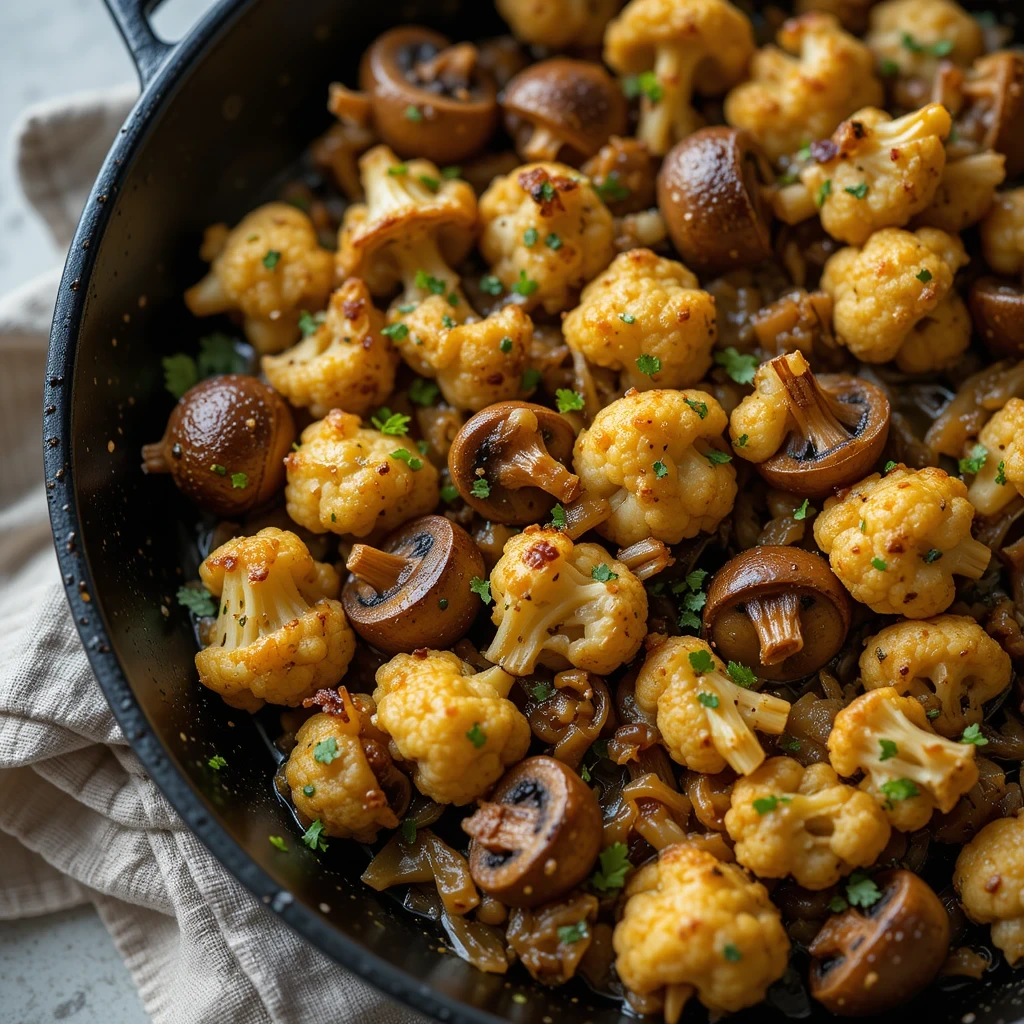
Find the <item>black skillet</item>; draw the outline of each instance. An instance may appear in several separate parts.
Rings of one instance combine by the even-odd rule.
[[[139,473],[141,444],[160,436],[172,400],[163,387],[160,357],[194,348],[200,330],[186,313],[180,295],[204,271],[196,254],[203,227],[218,220],[233,222],[264,197],[314,135],[327,126],[326,84],[339,77],[352,84],[360,53],[379,32],[401,22],[422,21],[460,40],[502,30],[488,0],[300,0],[223,0],[175,47],[157,40],[148,23],[151,0],[106,0],[137,63],[144,91],[111,150],[85,208],[65,266],[51,333],[44,405],[44,455],[52,527],[71,609],[95,673],[126,735],[152,777],[188,825],[234,876],[310,942],[387,993],[439,1019],[459,1022],[540,1021],[605,1024],[623,1019],[617,1004],[589,993],[581,984],[548,991],[516,968],[505,978],[483,974],[438,948],[444,940],[429,925],[358,882],[366,861],[358,849],[315,855],[295,840],[284,855],[267,842],[267,835],[289,834],[295,826],[271,789],[273,758],[253,723],[198,686],[192,669],[195,644],[186,612],[173,599],[182,579],[178,553],[192,542],[193,511],[160,482]],[[985,1024],[1019,1019],[1024,977],[1002,969],[981,983],[931,991],[890,1018]],[[808,1002],[793,971],[793,985],[777,984],[770,1003],[740,1017],[769,1022],[789,1016],[824,1021],[828,1015]],[[205,764],[214,752],[226,757],[230,768],[214,774]]]

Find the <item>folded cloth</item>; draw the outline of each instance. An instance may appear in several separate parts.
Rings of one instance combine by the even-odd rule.
[[[0,654],[0,919],[34,916],[91,901],[108,928],[139,989],[145,1009],[157,1024],[185,1024],[331,1021],[412,1024],[425,1018],[392,1002],[306,944],[232,878],[187,829],[146,774],[124,738],[91,671],[64,599],[49,533],[41,463],[41,409],[47,337],[59,276],[56,269],[0,301],[0,613],[5,639]],[[103,155],[130,107],[136,90],[127,87],[108,94],[79,97],[36,108],[24,117],[17,131],[17,164],[25,193],[44,217],[59,244],[67,246],[78,214]]]

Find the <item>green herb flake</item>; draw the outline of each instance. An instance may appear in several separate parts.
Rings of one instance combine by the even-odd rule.
[[[848,903],[842,896],[835,896],[830,901],[828,905],[831,912],[836,913],[841,913],[845,911],[850,907]]]
[[[881,784],[880,789],[887,799],[887,805],[891,807],[892,803],[919,796],[920,792],[912,780],[905,778],[897,778]]]
[[[316,790],[315,786],[311,784],[308,784],[303,787],[303,794],[308,797],[315,795]]]
[[[550,202],[556,198],[556,190],[550,181],[544,181],[539,188],[539,192],[540,200],[544,202]]]
[[[530,247],[536,244],[539,234],[535,227],[530,227],[523,232],[523,242],[525,246]]]
[[[606,203],[622,201],[628,198],[631,194],[631,189],[621,183],[617,172],[611,171],[601,183],[594,183],[595,190],[601,199]]]
[[[165,387],[175,398],[179,398],[199,381],[198,369],[194,359],[190,356],[180,353],[161,359],[164,376]]]
[[[232,489],[245,489],[248,484],[248,477],[246,473],[240,472],[231,474]]]
[[[407,325],[403,323],[397,322],[381,328],[381,334],[397,342],[403,341],[409,335],[409,329]]]
[[[566,515],[564,507],[560,503],[556,503],[551,510],[551,526],[555,529],[560,531],[566,528]]]
[[[694,400],[684,396],[684,403],[695,412],[696,412],[701,420],[705,419],[708,414],[708,408],[706,403],[702,401]]]
[[[316,819],[310,825],[303,834],[302,839],[303,843],[312,850],[326,851],[327,847],[327,840],[323,837],[324,825],[320,819]]]
[[[772,812],[778,807],[780,802],[789,802],[788,798],[780,798],[774,795],[770,795],[765,797],[754,799],[752,805],[755,811],[760,815]]]
[[[579,773],[580,777],[585,783],[589,783],[591,780],[591,774],[589,770],[586,765],[581,765],[579,769]]]
[[[932,548],[922,558],[928,565],[940,559],[941,559],[943,553],[938,549]]]
[[[441,169],[441,176],[443,180],[454,180],[460,178],[462,174],[462,168],[456,165],[452,165]]]
[[[183,586],[177,589],[176,596],[178,604],[186,608],[198,617],[209,617],[217,614],[217,604],[213,597],[205,588],[197,587]]]
[[[975,475],[979,473],[985,464],[988,454],[987,448],[980,444],[976,444],[972,449],[969,457],[959,459],[959,471],[961,475]]]
[[[453,329],[456,325],[455,319],[446,314],[442,316],[442,325],[445,329],[449,330]]]
[[[740,663],[733,661],[729,661],[727,665],[727,673],[734,683],[742,688],[749,689],[755,686],[757,678],[754,672],[749,668]]]
[[[694,651],[689,652],[688,659],[690,665],[694,672],[698,674],[702,674],[710,672],[714,670],[714,662],[712,656],[709,651],[703,649],[699,649]]]
[[[388,175],[394,177],[403,176],[408,173],[408,165],[404,163],[399,163],[388,168]]]
[[[703,706],[710,709],[715,709],[719,707],[719,699],[716,694],[707,692],[698,692],[697,697],[699,703]]]
[[[404,115],[406,119],[412,122],[423,122],[424,117],[419,108],[414,105],[408,105],[404,112]]]
[[[714,353],[714,362],[724,368],[728,376],[736,382],[742,384],[751,384],[760,362],[755,355],[739,352],[735,347],[731,346]]]
[[[634,324],[636,320],[635,315],[627,312],[619,313],[619,318],[624,324],[630,325]]]
[[[732,943],[727,943],[723,948],[723,956],[726,961],[731,962],[738,962],[742,960],[742,954],[738,947]]]
[[[210,471],[219,476],[223,477],[227,475],[227,470],[225,466],[215,463],[210,465]]]
[[[480,278],[479,285],[480,289],[485,293],[494,296],[498,296],[503,293],[504,288],[500,280],[495,275],[486,275]]]
[[[469,491],[475,497],[483,499],[490,496],[490,486],[488,481],[481,477],[475,478]]]
[[[591,877],[590,884],[600,892],[609,892],[621,889],[625,882],[626,876],[632,865],[629,860],[628,848],[624,843],[618,842],[601,851],[599,855],[599,867]]]
[[[965,727],[959,742],[967,745],[982,746],[986,745],[990,742],[981,734],[980,724],[974,723]]]
[[[553,251],[557,251],[562,248],[563,243],[557,233],[549,233],[545,239],[545,243],[546,247]]]
[[[225,758],[218,754],[209,758],[207,763],[209,768],[215,771],[217,771],[227,766],[227,762]]]
[[[941,713],[941,710],[936,708],[926,710],[926,716],[929,720],[933,720],[939,717]]]
[[[649,70],[639,74],[625,77],[622,81],[622,89],[627,99],[633,99],[643,96],[652,104],[656,105],[664,97],[664,90],[653,70]]]
[[[881,892],[872,878],[863,872],[855,871],[850,875],[846,885],[846,899],[851,906],[866,908],[871,906],[881,898]]]
[[[440,598],[438,601],[438,606],[441,611],[445,611],[449,606],[449,602],[447,598]]]
[[[447,483],[440,488],[440,496],[445,503],[449,504],[456,500],[459,496],[459,493],[456,487],[452,483]]]
[[[524,391],[532,391],[541,381],[542,375],[541,371],[534,367],[528,367],[523,374],[521,382],[521,389]]]
[[[952,39],[942,39],[930,44],[920,43],[909,31],[901,34],[901,42],[904,48],[915,54],[922,54],[941,58],[949,55],[953,50],[955,45]]]
[[[584,407],[584,396],[575,391],[570,389],[557,389],[556,394],[556,403],[559,412],[564,413],[575,411],[581,411]]]
[[[1005,461],[1001,460],[998,464],[995,479],[996,485],[1005,486],[1007,482],[1007,479],[1005,475]]]
[[[428,407],[433,405],[439,394],[439,386],[433,381],[417,377],[412,382],[408,390],[408,397],[411,402],[422,407]]]
[[[433,295],[444,295],[447,289],[446,283],[443,280],[427,274],[424,270],[420,269],[415,272],[414,283],[417,288],[430,291]]]
[[[589,933],[586,920],[582,920],[576,924],[557,927],[556,931],[559,942],[566,944],[572,944],[589,937]]]
[[[883,472],[887,474],[897,467],[898,464],[894,460],[890,460],[885,463]]]
[[[401,841],[407,845],[411,845],[415,844],[417,836],[417,828],[416,823],[412,819],[406,818],[401,823],[400,830]]]
[[[721,465],[732,461],[732,456],[716,449],[711,449],[704,454],[708,461],[713,465]]]
[[[662,461],[656,461],[653,465],[653,467],[656,478],[660,479],[665,477],[669,471],[667,466]]]
[[[419,175],[418,179],[431,193],[437,193],[441,186],[441,181],[437,178],[427,175]]]
[[[832,193],[832,183],[831,179],[825,179],[818,188],[815,199],[818,208],[822,208],[828,198]]]
[[[329,737],[315,744],[314,751],[314,759],[318,762],[325,764],[330,764],[340,755],[337,745],[337,740],[333,737]]]
[[[308,337],[315,333],[324,320],[324,313],[312,314],[307,311],[303,310],[300,315],[299,320],[299,327],[303,337]]]
[[[844,192],[851,195],[858,200],[864,199],[868,193],[869,187],[865,181],[855,186],[849,186],[844,188]]]
[[[791,752],[798,752],[802,749],[800,740],[794,737],[783,735],[778,742],[778,746],[782,749]]]
[[[413,472],[419,471],[423,466],[423,462],[420,458],[413,456],[409,450],[404,448],[400,448],[390,453],[390,457],[395,460],[405,462]]]
[[[927,283],[931,281],[933,276],[931,272],[926,268],[922,268],[917,275],[915,275],[918,280],[923,283]]]
[[[871,559],[871,564],[877,571],[882,572],[887,571],[887,562],[879,557],[876,557]]]
[[[886,739],[879,739],[880,748],[879,761],[885,761],[897,756],[898,752],[897,744],[893,741]]]
[[[383,434],[390,436],[404,436],[407,432],[408,426],[412,417],[398,413],[392,413],[390,409],[385,407],[378,410],[377,414],[371,417],[371,422],[374,427]]]
[[[894,61],[890,59],[883,59],[879,65],[879,74],[884,77],[895,77],[899,72],[899,65]]]
[[[539,287],[539,283],[528,277],[525,270],[520,270],[518,279],[512,287],[512,291],[522,296],[527,297],[535,293]]]
[[[197,368],[201,377],[232,373],[245,373],[249,365],[248,358],[237,350],[235,338],[221,332],[216,332],[199,339],[200,350],[197,360]],[[317,325],[323,322],[325,314],[321,312],[312,318]]]
[[[272,249],[267,251],[262,259],[262,263],[265,268],[269,270],[274,270],[277,266],[281,257],[281,252]]]
[[[466,738],[470,740],[474,747],[478,749],[482,748],[486,743],[487,738],[485,733],[479,723],[475,723],[472,727],[466,734]]]
[[[489,580],[484,579],[474,576],[470,582],[470,590],[479,596],[481,600],[485,605],[489,605],[492,601],[491,588]]]
[[[744,433],[740,435],[735,444],[735,447],[739,447],[741,448],[746,446],[748,441],[748,435]]]
[[[641,354],[636,360],[636,365],[640,372],[648,376],[652,377],[661,371],[661,360],[656,356],[645,354]]]
[[[859,528],[860,532],[866,534],[867,528],[866,521],[862,519],[859,524]]]
[[[283,852],[287,852],[287,846],[285,840],[280,836],[268,835],[268,841],[277,849]]]
[[[806,519],[809,515],[813,516],[816,512],[814,508],[809,506],[809,499],[805,498],[801,505],[793,511],[792,516],[794,520],[801,521]]]
[[[618,578],[618,574],[613,572],[609,566],[605,563],[593,567],[591,571],[591,576],[595,581],[602,582],[608,582]]]
[[[555,690],[551,683],[544,681],[529,686],[530,693],[536,701],[541,702],[548,700],[554,694]]]

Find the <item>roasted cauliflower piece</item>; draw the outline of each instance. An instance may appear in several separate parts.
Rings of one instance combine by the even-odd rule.
[[[654,716],[665,746],[673,760],[695,771],[715,775],[728,765],[742,775],[749,775],[765,760],[765,754],[753,730],[779,736],[785,729],[790,704],[780,698],[748,689],[732,680],[722,662],[705,642],[694,636],[668,637],[652,646],[636,679],[635,690],[637,704],[646,714]]]
[[[295,522],[315,533],[331,532],[359,537],[386,533],[415,517],[432,511],[439,499],[438,471],[429,460],[420,456],[414,443],[405,435],[387,435],[375,429],[360,427],[360,417],[335,409],[322,419],[311,424],[302,432],[300,446],[286,457],[287,484],[285,494],[287,512]]]
[[[932,714],[931,726],[942,736],[957,739],[969,725],[979,725],[983,717],[983,705],[1009,686],[1012,670],[1010,657],[974,618],[955,615],[941,615],[922,621],[903,621],[887,627],[867,641],[859,663],[862,683],[866,690],[892,686],[901,695],[914,697]]]
[[[873,108],[862,109],[840,125],[828,142],[811,148],[816,157],[800,173],[800,179],[818,205],[822,225],[832,237],[852,245],[862,245],[873,232],[888,227],[902,227],[931,203],[940,184],[946,160],[943,143],[951,129],[951,116],[941,104],[932,103],[893,121],[886,112]]]
[[[493,600],[492,621],[499,628],[484,657],[518,677],[532,672],[538,663],[560,670],[571,666],[604,676],[635,656],[646,632],[647,598],[644,586],[624,564],[610,556],[601,546],[589,543],[575,544],[568,536],[555,529],[532,526],[509,538],[489,578]]]
[[[953,287],[955,272],[969,261],[959,238],[928,227],[912,232],[892,227],[875,232],[862,248],[844,248],[827,259],[820,285],[834,301],[834,326],[837,339],[863,362],[880,363],[895,359],[897,366],[909,374],[950,367],[968,346],[972,324],[965,304]]]
[[[840,776],[850,777],[864,771],[865,777],[859,786],[878,801],[893,827],[901,831],[914,831],[925,826],[936,808],[943,813],[950,811],[961,796],[972,788],[978,779],[974,745],[952,741],[938,735],[932,728],[924,708],[915,698],[900,696],[893,687],[881,687],[862,694],[836,715],[828,741],[829,759]]]
[[[1006,178],[1006,157],[1001,153],[988,151],[966,156],[953,162],[947,161],[938,188],[930,205],[914,218],[912,227],[926,226],[936,228],[956,235],[982,220],[991,210],[996,198],[998,188]]]
[[[324,835],[366,843],[375,842],[380,828],[398,828],[399,817],[408,801],[408,779],[402,788],[404,800],[393,806],[384,786],[399,776],[386,750],[387,738],[371,725],[375,707],[367,695],[350,696],[344,686],[337,694],[323,694],[328,711],[312,715],[299,729],[285,768],[285,777],[295,809],[307,819],[322,821]]]
[[[679,262],[660,257],[648,249],[632,249],[616,257],[607,269],[583,290],[579,305],[565,316],[562,327],[565,339],[571,350],[581,353],[590,363],[620,373],[620,387],[641,389],[689,387],[699,382],[712,363],[711,351],[717,337],[714,297],[699,287],[697,277]],[[658,372],[649,375],[639,370],[637,360],[644,354],[658,358],[660,365]]]
[[[999,192],[990,211],[981,222],[980,229],[983,256],[990,268],[997,273],[1009,276],[1020,277],[1024,271],[1024,187]]]
[[[736,493],[736,475],[720,438],[727,424],[725,412],[712,395],[700,390],[632,390],[597,413],[588,429],[578,435],[573,454],[574,469],[589,497],[607,499],[613,509],[609,518],[597,526],[598,532],[623,547],[652,537],[669,545],[714,529],[732,509]]]
[[[856,868],[872,865],[890,839],[890,824],[873,796],[841,782],[833,769],[826,763],[811,764],[806,768],[790,757],[774,757],[751,774],[737,781],[732,792],[730,809],[725,816],[726,829],[734,841],[736,860],[760,878],[793,877],[802,887],[816,891],[830,887]]]
[[[915,619],[929,618],[946,610],[955,598],[954,574],[980,579],[992,555],[988,548],[970,535],[974,510],[967,498],[966,484],[933,466],[914,471],[900,466],[883,475],[873,474],[839,497],[828,499],[814,522],[814,537],[837,576],[852,596],[879,614],[901,615]]]
[[[665,847],[655,861],[642,867],[627,884],[625,909],[613,935],[617,972],[630,993],[648,997],[661,995],[678,1010],[693,993],[714,1014],[734,1012],[762,1001],[769,985],[783,975],[788,962],[789,942],[777,908],[772,903],[765,888],[734,864],[720,862],[714,855],[686,842]]]
[[[953,882],[964,910],[970,919],[979,924],[991,924],[991,942],[1003,952],[1010,966],[1017,966],[1024,957],[1024,819],[1019,812],[1016,817],[998,819],[987,824],[960,852],[954,869]]]
[[[786,21],[776,35],[778,46],[768,45],[757,51],[750,64],[750,79],[732,89],[725,100],[725,116],[728,124],[748,130],[759,142],[772,161],[796,152],[808,141],[829,136],[845,118],[864,107],[882,105],[884,90],[874,72],[872,54],[861,42],[844,31],[835,16],[814,11]]]
[[[528,44],[555,49],[598,46],[601,42],[605,27],[621,6],[623,0],[495,0],[498,12],[508,25],[516,39]]]
[[[514,293],[527,310],[540,305],[552,315],[572,307],[582,288],[608,265],[615,255],[614,242],[615,229],[612,215],[598,196],[589,180],[573,168],[553,162],[526,164],[506,176],[496,178],[481,198],[479,206],[482,225],[480,251],[505,289]]]
[[[219,611],[209,645],[197,654],[195,660],[201,684],[218,693],[229,706],[255,712],[266,703],[296,706],[319,689],[335,686],[343,677],[355,651],[356,640],[337,599],[341,581],[332,566],[315,562],[302,542],[294,533],[266,527],[254,536],[235,538],[215,549],[199,567],[203,586],[218,600]]]
[[[205,277],[185,292],[184,301],[192,314],[201,317],[232,312],[241,313],[247,339],[261,353],[279,352],[300,338],[299,320],[302,310],[321,310],[330,292],[333,278],[332,254],[320,246],[314,226],[307,215],[292,204],[272,202],[255,209],[230,231],[221,223],[206,230],[199,256],[211,265]]]
[[[379,406],[393,390],[398,357],[388,338],[380,333],[385,323],[383,314],[375,309],[365,285],[357,279],[348,279],[331,297],[325,316],[302,342],[278,356],[264,356],[260,363],[269,383],[294,406],[308,408],[314,417],[323,417],[334,407],[362,416]]]
[[[419,791],[438,803],[464,805],[479,797],[497,781],[508,766],[526,756],[532,734],[527,720],[507,697],[514,679],[497,666],[480,673],[449,651],[421,651],[397,655],[378,669],[373,697],[377,709],[373,724],[389,735],[391,754],[411,767],[413,781]]]
[[[968,490],[967,497],[980,515],[990,516],[999,512],[1016,497],[1024,494],[1024,401],[1013,396],[992,417],[979,432],[978,442],[985,450],[984,461]]]
[[[619,16],[610,22],[604,37],[604,61],[620,75],[649,76],[641,84],[640,120],[635,134],[655,156],[664,156],[674,144],[705,124],[692,105],[692,94],[719,95],[741,80],[755,49],[752,27],[746,15],[725,0],[631,0]]]

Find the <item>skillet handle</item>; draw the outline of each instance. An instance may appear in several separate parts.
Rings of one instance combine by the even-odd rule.
[[[157,37],[149,23],[149,15],[161,0],[104,0],[115,22],[135,64],[142,88],[145,89],[174,47]]]

